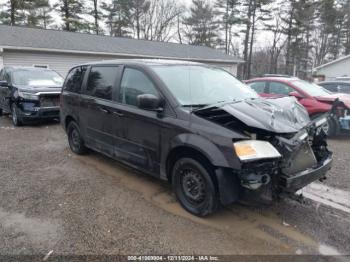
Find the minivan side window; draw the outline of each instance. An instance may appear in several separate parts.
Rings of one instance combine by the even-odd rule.
[[[87,69],[87,66],[81,66],[83,67],[78,67],[74,68],[71,70],[66,78],[66,81],[64,86],[64,90],[76,93],[80,93],[81,91],[82,82],[84,78],[84,75]]]
[[[159,93],[151,80],[142,72],[136,69],[126,68],[124,72],[120,87],[119,101],[123,103],[128,105],[137,106],[137,96],[144,94],[151,94],[159,97]]]
[[[112,100],[113,89],[115,85],[118,74],[118,66],[96,66],[91,68],[89,76],[86,90],[86,94],[92,96],[99,98],[108,100]]]

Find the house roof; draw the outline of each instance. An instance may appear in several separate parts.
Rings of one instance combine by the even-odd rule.
[[[231,63],[238,63],[243,62],[243,60],[208,47],[187,45],[182,44],[161,42],[144,40],[138,40],[129,38],[105,36],[71,32],[33,28],[17,26],[12,26],[0,25],[0,48],[27,50],[56,51],[66,52],[113,55],[130,56],[134,57],[155,58],[177,59],[214,62]]]
[[[326,67],[341,61],[348,59],[350,59],[350,55],[347,55],[332,61],[319,66],[314,68],[314,70],[318,70],[322,68]]]

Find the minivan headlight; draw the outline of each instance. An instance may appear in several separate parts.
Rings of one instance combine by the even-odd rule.
[[[39,97],[36,95],[32,93],[22,92],[24,91],[18,91],[18,96],[24,99],[35,100],[39,100]]]
[[[252,140],[247,140],[243,141],[240,141],[233,144],[236,154],[239,158],[242,161],[246,161],[264,159],[278,158],[282,156],[281,155],[273,145],[266,141]]]

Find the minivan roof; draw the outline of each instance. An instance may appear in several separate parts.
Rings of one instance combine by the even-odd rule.
[[[196,62],[185,61],[181,60],[177,60],[157,59],[117,59],[113,60],[104,60],[97,62],[93,62],[81,64],[82,65],[94,65],[115,64],[121,64],[119,63],[126,64],[132,64],[153,65],[204,65],[204,64]]]

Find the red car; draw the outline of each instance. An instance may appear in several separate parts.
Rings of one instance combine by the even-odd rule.
[[[330,115],[328,122],[324,127],[325,132],[329,135],[335,135],[343,129],[350,130],[350,94],[333,93],[316,84],[307,82],[298,78],[290,77],[265,77],[257,78],[246,81],[247,84],[263,97],[276,98],[286,96],[295,96],[301,104],[307,109],[311,119],[313,119],[324,113],[330,112],[334,101],[339,98],[340,103],[335,113]]]

